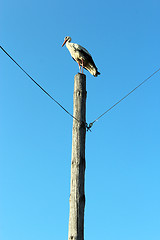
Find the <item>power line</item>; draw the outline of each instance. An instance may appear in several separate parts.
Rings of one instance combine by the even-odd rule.
[[[147,81],[158,72],[160,71],[160,68],[153,73],[147,78],[143,81],[137,86],[122,98],[113,105],[102,114],[87,126],[87,130],[91,130],[90,129],[97,120],[98,122],[98,120],[112,109],[126,98],[137,89]]]
[[[8,51],[7,53],[1,45],[0,47],[5,54],[21,69],[36,85],[48,96],[58,105],[68,114],[73,118],[79,122],[81,122],[76,118],[68,111],[56,100],[41,86],[24,70],[12,57],[8,54]]]
[[[160,68],[153,73],[147,78],[143,81],[137,86],[122,98],[109,108],[97,118],[92,122],[89,124],[86,123],[83,123],[76,118],[68,111],[56,100],[42,87],[23,69],[8,53],[8,51],[7,53],[1,45],[0,47],[5,54],[22,70],[40,89],[47,95],[58,105],[69,115],[73,118],[79,122],[84,126],[84,124],[86,125],[85,126],[88,132],[88,130],[90,130],[94,123],[97,121],[103,116],[107,113],[112,109],[126,98],[137,89],[147,81],[158,72],[160,71]]]

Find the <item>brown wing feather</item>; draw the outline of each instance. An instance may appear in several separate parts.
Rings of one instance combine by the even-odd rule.
[[[84,59],[84,68],[85,66],[85,62],[86,62],[91,65],[97,70],[97,68],[91,56],[92,55],[89,55],[84,51],[82,50],[83,49],[79,50],[82,55],[83,55]]]

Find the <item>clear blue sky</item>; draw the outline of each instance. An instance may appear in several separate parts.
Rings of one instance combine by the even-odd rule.
[[[159,0],[111,1],[75,1],[7,0],[2,0],[0,14],[1,45],[5,48],[28,73],[33,77],[55,98],[72,113],[74,76],[78,71],[78,65],[72,59],[66,47],[60,48],[66,35],[71,36],[73,42],[81,44],[91,53],[101,74],[97,79],[85,71],[87,78],[87,123],[91,122],[113,104],[160,67],[160,34],[159,30],[160,22],[160,4]],[[0,50],[0,134],[0,240],[62,240],[67,239],[68,233],[70,178],[71,147],[72,137],[72,119],[40,90],[4,53]],[[85,239],[90,240],[104,239],[113,240],[160,240],[160,234],[160,74],[158,73],[139,89],[97,122],[93,127],[91,133],[87,133],[86,144],[86,197],[85,220]]]

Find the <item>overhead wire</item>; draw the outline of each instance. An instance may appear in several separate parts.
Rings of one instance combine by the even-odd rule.
[[[116,106],[126,98],[137,89],[146,82],[153,76],[158,72],[160,71],[160,68],[159,68],[143,81],[133,89],[131,91],[118,101],[109,108],[97,118],[87,126],[87,129],[90,130],[90,129],[96,121],[97,121],[103,116]]]
[[[137,89],[146,82],[153,76],[158,72],[160,71],[160,68],[159,68],[143,81],[128,93],[122,98],[114,104],[103,113],[97,118],[92,122],[89,124],[85,123],[85,128],[86,126],[87,131],[90,130],[94,123],[100,119],[100,118],[106,114],[121,102]],[[76,118],[65,108],[55,99],[39,84],[20,66],[11,56],[1,45],[0,47],[5,54],[22,70],[40,89],[48,96],[58,105],[69,115],[74,119],[81,123],[81,121],[80,121]]]
[[[21,69],[36,85],[48,96],[58,105],[69,115],[73,118],[79,122],[81,122],[76,118],[65,108],[55,99],[39,84],[22,68],[11,56],[1,45],[0,47],[5,54]]]

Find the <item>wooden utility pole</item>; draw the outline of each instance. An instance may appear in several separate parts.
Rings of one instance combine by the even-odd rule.
[[[72,145],[71,173],[70,194],[70,204],[69,225],[69,229],[68,240],[84,240],[84,218],[85,196],[84,188],[85,172],[85,141],[86,129],[85,125],[86,121],[86,75],[78,73],[74,79],[74,99],[73,116],[77,119],[73,119]]]

